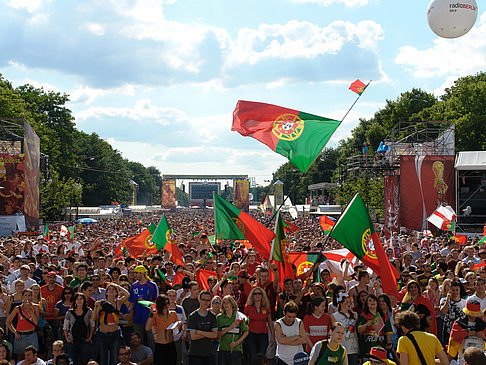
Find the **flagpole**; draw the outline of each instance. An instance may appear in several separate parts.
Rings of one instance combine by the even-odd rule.
[[[270,265],[270,261],[271,261],[273,257],[273,253],[274,249],[275,241],[277,237],[275,237],[272,241],[271,249],[268,264],[269,267]],[[274,230],[275,236],[277,232],[276,231],[278,223],[279,215],[280,217],[280,213],[279,211],[276,220],[276,222]]]
[[[321,149],[321,151],[315,158],[312,163],[308,166],[307,170],[303,173],[301,175],[297,181],[293,186],[289,192],[284,198],[283,202],[282,203],[275,212],[266,226],[268,227],[275,217],[277,213],[282,207],[285,203],[288,198],[293,192],[302,179],[320,155],[322,151]],[[362,94],[358,94],[358,96],[350,107],[345,114],[341,120],[340,123],[341,124],[349,113],[360,98],[364,91],[370,84],[372,80],[370,80],[363,90]],[[326,147],[324,146],[323,150]]]
[[[326,237],[324,242],[323,242],[321,250],[320,250],[317,258],[312,267],[306,280],[307,281],[315,270],[316,262],[320,264],[319,260],[319,256],[323,254],[324,248],[330,237],[334,229],[346,210],[349,205],[354,198],[355,198],[358,193],[355,193],[351,199],[348,202],[341,216],[331,228],[331,230],[329,233]]]

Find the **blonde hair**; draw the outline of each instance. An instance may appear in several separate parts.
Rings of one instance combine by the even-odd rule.
[[[53,347],[58,347],[62,349],[64,348],[64,344],[62,340],[57,340],[53,342],[52,347],[55,348]]]
[[[225,295],[222,300],[223,310],[225,313],[224,307],[224,303],[225,301],[229,301],[231,304],[233,312],[236,312],[238,310],[238,306],[235,299],[231,296],[229,295]]]
[[[261,292],[262,292],[262,306],[266,308],[268,308],[270,307],[270,303],[265,291],[260,287],[256,287],[252,289],[248,297],[247,303],[245,304],[253,306],[254,305],[254,301],[253,296],[255,291],[258,290]]]
[[[442,284],[441,292],[441,296],[446,297],[447,295],[447,293],[445,291],[446,284],[451,284],[452,282],[452,280],[450,279],[444,279],[443,283]]]

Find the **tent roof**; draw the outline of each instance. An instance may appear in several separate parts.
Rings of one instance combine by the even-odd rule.
[[[486,151],[465,151],[463,152],[459,152],[456,159],[455,166],[455,170],[486,170]]]

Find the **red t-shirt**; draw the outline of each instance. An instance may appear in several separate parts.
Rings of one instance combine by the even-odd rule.
[[[62,286],[56,283],[55,285],[55,289],[51,291],[51,290],[48,289],[48,285],[47,284],[41,287],[41,293],[42,297],[46,300],[47,304],[47,314],[45,319],[54,319],[55,311],[55,306],[57,302],[61,300],[61,294],[63,290]]]
[[[249,276],[253,276],[255,272],[256,268],[259,264],[259,263],[255,261],[256,262],[252,264],[248,264],[246,267],[246,270]]]
[[[246,306],[244,311],[245,315],[249,318],[249,331],[256,333],[263,333],[268,334],[267,322],[268,324],[268,314],[271,313],[270,308],[260,308],[260,312],[258,312],[255,306]]]
[[[313,344],[321,340],[328,340],[329,333],[331,326],[331,318],[328,314],[324,313],[318,318],[314,314],[310,315],[306,315],[303,320],[305,330]],[[307,347],[309,353],[311,349]]]

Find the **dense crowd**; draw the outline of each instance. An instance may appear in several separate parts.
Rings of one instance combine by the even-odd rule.
[[[141,215],[100,220],[97,224],[76,226],[74,237],[62,236],[58,227],[50,226],[49,237],[12,236],[0,238],[0,365],[15,364],[95,365],[162,364],[174,365],[225,364],[342,364],[447,364],[451,363],[484,364],[486,289],[486,251],[476,238],[462,246],[448,237],[424,237],[421,233],[404,231],[390,235],[384,227],[376,226],[389,259],[398,272],[399,298],[383,293],[379,277],[360,262],[341,261],[339,273],[324,262],[303,274],[281,278],[276,264],[263,261],[259,254],[242,243],[228,240],[211,242],[210,236],[214,234],[214,219],[211,211],[184,210],[166,214],[185,264],[175,265],[166,251],[134,258],[118,249],[121,242],[139,233],[152,222],[159,223],[160,215]],[[325,251],[342,248],[338,242],[326,238],[315,217],[308,215],[294,220],[289,216],[284,218],[301,228],[287,235],[288,249],[296,252]],[[252,216],[264,224],[269,224],[270,215],[253,212]],[[198,271],[214,273],[202,281]]]

